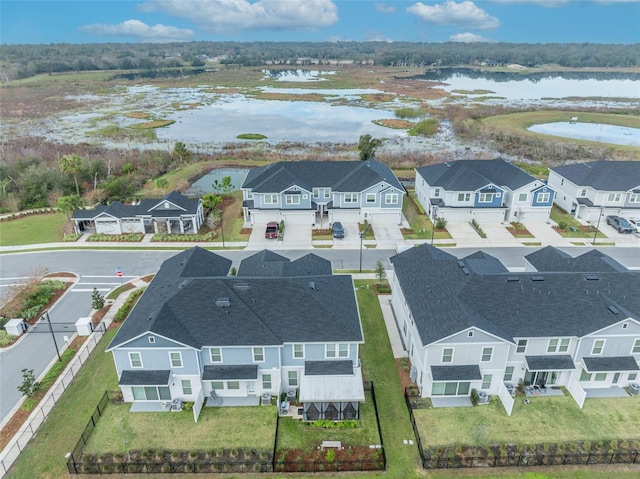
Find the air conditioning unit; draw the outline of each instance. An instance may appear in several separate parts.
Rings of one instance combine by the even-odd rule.
[[[488,396],[487,392],[483,391],[478,391],[478,404],[488,404],[489,400],[489,396]]]
[[[631,395],[640,395],[640,384],[636,383],[630,383],[628,386],[628,390]]]
[[[171,405],[171,410],[174,411],[181,411],[182,409],[182,400],[178,398],[174,399],[173,398]]]
[[[516,388],[513,384],[509,383],[504,383],[505,387],[511,396],[515,396],[516,392]]]

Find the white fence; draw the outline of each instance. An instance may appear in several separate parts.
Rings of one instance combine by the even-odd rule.
[[[101,324],[99,330],[93,332],[68,365],[31,414],[25,423],[14,436],[0,454],[0,478],[4,477],[13,463],[15,462],[19,455],[36,433],[41,424],[45,421],[48,415],[69,385],[82,366],[86,361],[98,342],[102,337],[106,328]]]
[[[580,408],[583,408],[586,397],[586,392],[572,374],[569,380],[567,387],[567,389]]]
[[[498,395],[506,411],[508,416],[511,416],[514,404],[514,400],[509,391],[506,387],[501,381],[499,390]]]

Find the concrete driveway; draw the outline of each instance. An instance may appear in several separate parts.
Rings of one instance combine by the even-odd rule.
[[[607,224],[606,221],[602,221],[600,224],[599,230],[618,245],[618,244],[628,246],[640,245],[640,234],[636,233],[620,233],[612,226]],[[601,239],[598,241],[605,241],[607,240]]]
[[[313,249],[312,242],[311,225],[286,224],[284,238],[281,246],[285,249]]]
[[[458,246],[471,245],[477,245],[484,242],[477,233],[470,223],[466,222],[447,222],[446,228],[450,234],[453,240]]]
[[[400,226],[393,224],[384,223],[378,224],[373,223],[372,226],[378,246],[390,246],[395,248],[398,243],[404,242],[404,239],[400,230]]]
[[[524,224],[527,229],[536,239],[530,241],[539,241],[544,246],[550,245],[559,246],[572,246],[571,239],[563,237],[553,229],[553,225],[543,222],[526,222],[525,220]]]
[[[333,239],[333,248],[338,249],[356,249],[360,248],[360,241],[358,223],[356,222],[342,222],[343,227],[345,232],[345,237],[341,239]]]
[[[275,249],[281,247],[282,241],[275,239],[266,239],[265,237],[266,223],[257,223],[253,225],[252,230],[246,249],[252,250]]]
[[[521,242],[510,233],[507,230],[505,226],[499,223],[480,223],[479,225],[486,235],[488,242],[493,245],[508,246],[521,246]]]

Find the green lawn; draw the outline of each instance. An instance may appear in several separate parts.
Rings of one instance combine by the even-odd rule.
[[[0,222],[0,246],[11,246],[58,242],[63,241],[63,228],[66,222],[66,218],[64,214],[60,213],[47,214],[29,215],[22,218]]]
[[[430,239],[433,231],[433,224],[415,198],[415,193],[410,190],[408,199],[405,196],[403,203],[403,213],[410,225],[412,233],[403,232],[404,239]],[[436,239],[452,239],[447,230],[436,230],[434,237]]]
[[[580,409],[570,395],[564,396],[542,397],[531,398],[530,403],[526,405],[520,400],[515,401],[512,416],[508,416],[499,400],[493,400],[489,405],[472,408],[434,408],[414,410],[414,416],[419,426],[424,447],[452,444],[509,443],[529,444],[587,440],[638,439],[638,427],[628,427],[632,424],[640,426],[640,408],[634,398],[596,398],[586,400],[584,408]]]
[[[356,428],[319,428],[307,426],[303,421],[290,418],[281,418],[279,424],[277,448],[310,450],[318,447],[325,440],[341,441],[344,446],[367,446],[373,444],[380,444],[374,409],[370,393],[365,393],[365,401],[360,408],[360,425]]]
[[[276,406],[268,406],[244,407],[240,408],[224,407],[217,408],[203,407],[197,423],[194,422],[193,413],[189,411],[158,413],[129,413],[130,404],[125,403],[120,405],[109,404],[85,447],[85,453],[101,454],[106,452],[117,453],[125,453],[132,450],[157,449],[178,450],[205,450],[229,448],[272,450],[275,437]]]
[[[552,208],[550,215],[551,220],[559,224],[563,221],[567,226],[565,230],[555,230],[562,236],[568,238],[593,238],[595,230],[593,231],[585,231],[581,229],[583,225],[571,215],[554,205]],[[599,238],[607,238],[604,234],[598,231],[597,236]],[[578,231],[572,231],[572,228],[576,229]]]

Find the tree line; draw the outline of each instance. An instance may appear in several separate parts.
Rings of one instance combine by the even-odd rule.
[[[331,64],[341,61],[387,66],[410,67],[445,66],[477,64],[518,64],[528,66],[551,64],[574,68],[582,67],[603,68],[640,66],[640,44],[595,44],[589,43],[547,44],[486,43],[346,42],[185,42],[158,44],[132,43],[0,45],[0,80],[4,81],[46,73],[99,70],[155,69],[187,66],[202,67],[210,60],[225,64],[256,66],[280,64]]]

